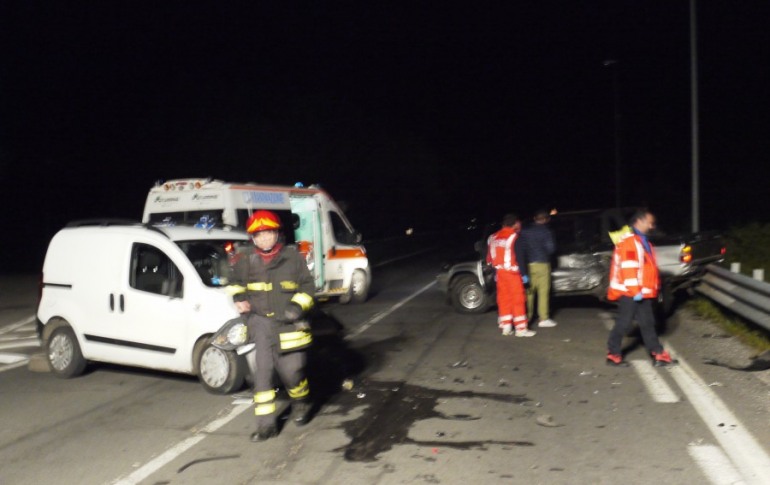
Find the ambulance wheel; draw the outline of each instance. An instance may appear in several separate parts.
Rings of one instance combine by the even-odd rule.
[[[64,378],[71,378],[82,374],[86,367],[87,362],[83,356],[78,342],[74,332],[70,326],[63,326],[55,329],[47,340],[46,353],[49,365],[51,370],[57,377]]]
[[[353,303],[356,304],[365,302],[368,296],[369,287],[368,280],[365,273],[359,269],[353,272],[351,279],[351,283],[350,288],[347,294],[341,296],[339,301],[343,304]]]
[[[244,370],[235,352],[227,351],[212,346],[207,338],[196,344],[195,353],[197,374],[201,383],[205,390],[213,394],[227,394],[241,388],[244,380]]]
[[[456,310],[462,313],[473,314],[484,313],[491,307],[492,295],[488,294],[475,276],[468,274],[457,276],[455,281],[451,284],[450,297],[452,304]]]

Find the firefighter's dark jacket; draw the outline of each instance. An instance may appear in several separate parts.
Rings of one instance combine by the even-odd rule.
[[[249,301],[252,312],[281,322],[289,322],[285,317],[287,307],[293,303],[298,305],[305,314],[313,306],[314,282],[304,260],[293,246],[285,246],[267,265],[254,248],[238,254],[235,258],[230,284],[227,288],[235,301]]]

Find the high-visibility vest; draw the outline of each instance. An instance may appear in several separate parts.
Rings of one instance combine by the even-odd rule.
[[[519,235],[513,228],[505,227],[489,237],[488,242],[487,263],[491,264],[498,270],[503,270],[515,272],[519,272],[520,270],[515,254],[514,247]]]
[[[618,300],[622,296],[633,297],[640,293],[644,299],[657,297],[660,283],[654,247],[650,244],[650,253],[646,252],[639,236],[633,233],[626,233],[617,242],[612,256],[609,285],[607,297],[612,301]]]

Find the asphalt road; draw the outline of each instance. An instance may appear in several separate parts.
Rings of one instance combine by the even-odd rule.
[[[632,368],[614,369],[604,365],[605,342],[615,309],[587,299],[556,301],[558,327],[539,330],[534,338],[503,337],[497,332],[495,311],[476,316],[456,314],[432,284],[443,255],[430,252],[376,266],[371,300],[362,305],[324,304],[311,363],[310,383],[319,405],[313,420],[302,429],[287,423],[279,437],[257,445],[248,441],[254,423],[247,390],[232,396],[208,395],[192,377],[105,365],[91,366],[83,377],[63,381],[45,372],[32,372],[24,360],[39,350],[33,337],[36,276],[0,277],[0,484],[73,484],[138,483],[148,484],[227,483],[355,484],[440,483],[605,484],[626,483],[769,483],[770,379],[748,350],[709,323],[680,310],[666,325],[664,341],[683,365],[673,369],[652,368],[641,347],[631,350]],[[343,387],[346,378],[353,388]]]

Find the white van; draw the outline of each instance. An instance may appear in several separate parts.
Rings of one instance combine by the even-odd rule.
[[[193,224],[204,226],[220,226],[244,229],[246,220],[254,210],[267,209],[276,212],[281,219],[284,227],[294,229],[283,232],[289,243],[295,243],[306,259],[315,280],[317,298],[339,297],[341,303],[365,301],[371,284],[370,268],[365,248],[361,243],[361,235],[355,230],[331,196],[319,187],[297,187],[232,183],[208,179],[177,179],[158,184],[149,191],[142,219],[144,223],[164,225]]]
[[[106,362],[197,375],[205,389],[213,393],[228,393],[242,386],[246,366],[236,354],[212,346],[209,338],[228,321],[239,316],[232,299],[222,287],[228,283],[228,258],[234,243],[250,241],[244,232],[186,227],[167,227],[161,228],[107,221],[87,221],[68,225],[57,233],[50,242],[43,266],[42,291],[37,316],[41,324],[41,337],[51,369],[56,376],[67,378],[82,374],[88,361]]]

